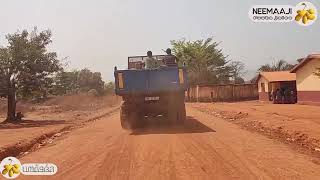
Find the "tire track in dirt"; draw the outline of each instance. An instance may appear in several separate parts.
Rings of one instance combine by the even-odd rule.
[[[191,135],[188,139],[183,139],[182,141],[189,153],[193,156],[196,161],[198,161],[199,165],[204,172],[210,177],[215,176],[221,177],[238,178],[239,174],[243,175],[245,174],[249,179],[253,179],[257,178],[250,169],[246,168],[242,162],[241,159],[236,156],[226,147],[216,142],[217,145],[213,147],[212,144],[207,143],[208,139],[200,137],[195,137]],[[224,154],[219,153],[215,148],[225,149]],[[242,164],[239,169],[239,163]],[[212,157],[214,158],[207,158]]]
[[[125,134],[119,136],[114,142],[109,150],[109,152],[104,155],[102,159],[103,159],[102,163],[99,167],[99,171],[98,172],[97,177],[103,177],[103,176],[107,179],[128,179],[130,174],[131,158],[133,152],[130,152],[130,143],[126,137],[125,139]],[[118,167],[121,167],[121,170],[119,171]],[[110,162],[114,162],[111,165]]]

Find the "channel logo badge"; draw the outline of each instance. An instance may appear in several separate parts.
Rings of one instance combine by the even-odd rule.
[[[3,177],[7,179],[14,179],[18,177],[21,174],[28,176],[51,176],[56,174],[58,170],[57,166],[55,164],[49,163],[31,163],[21,164],[21,163],[17,158],[13,157],[8,157],[4,159],[3,159],[0,164],[0,171]]]
[[[313,24],[317,19],[318,13],[316,8],[312,3],[308,2],[301,2],[294,6],[290,5],[255,5],[250,8],[249,13],[249,17],[253,22],[260,23],[288,23],[295,22],[300,25],[303,26],[308,26]]]
[[[313,23],[314,23],[317,18],[317,10],[315,6],[312,3],[308,2],[300,2],[296,7],[296,13],[295,20],[298,24],[306,26],[311,25]]]
[[[9,179],[13,179],[19,176],[20,174],[21,168],[21,164],[19,160],[17,158],[13,157],[7,157],[1,161],[0,168],[1,173],[5,178]]]

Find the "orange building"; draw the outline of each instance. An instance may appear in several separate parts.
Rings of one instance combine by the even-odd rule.
[[[315,103],[320,104],[320,77],[316,76],[314,72],[317,72],[317,68],[320,68],[320,54],[312,54],[303,59],[300,63],[291,70],[291,73],[295,73],[296,75],[297,90],[298,102],[301,103]]]
[[[294,73],[290,73],[290,71],[277,71],[273,72],[260,72],[260,73],[257,79],[259,96],[259,100],[262,101],[272,101],[272,94],[274,91],[275,93],[277,89],[289,89],[295,92],[296,92],[296,76]]]

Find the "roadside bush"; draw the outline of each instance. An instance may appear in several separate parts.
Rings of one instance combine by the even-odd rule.
[[[90,96],[98,96],[99,94],[97,90],[93,89],[90,90],[86,93]]]

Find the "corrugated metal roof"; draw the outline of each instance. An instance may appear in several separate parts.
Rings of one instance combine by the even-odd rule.
[[[257,81],[259,80],[261,76],[268,80],[269,82],[273,82],[290,81],[296,81],[296,74],[294,73],[290,73],[290,71],[277,71],[273,72],[260,72],[259,77],[257,80]]]

